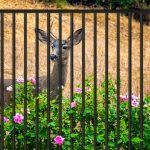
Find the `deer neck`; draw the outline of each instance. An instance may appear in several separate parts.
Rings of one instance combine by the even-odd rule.
[[[59,88],[59,64],[56,62],[55,62],[51,73],[50,76],[50,93],[51,99],[55,99],[57,97]],[[67,65],[68,67],[67,63],[68,64],[66,60],[64,63],[63,61],[61,66],[62,70],[62,86],[64,86],[66,82],[67,76]],[[47,89],[47,77],[45,76],[41,76],[40,78],[39,76],[40,88],[41,90],[46,89]]]
[[[59,78],[59,63],[56,62],[53,67],[52,74],[51,72],[51,77],[50,81],[51,81],[50,85],[51,89],[51,99],[55,99],[58,94],[59,88],[59,83],[60,85]],[[62,74],[61,78],[62,82],[61,81],[62,85],[60,86],[65,86],[66,81],[67,77],[67,74],[68,62],[62,62],[61,68],[62,72]]]
[[[53,85],[53,87],[58,87],[59,85],[59,63],[55,63],[53,67],[53,69],[51,75],[51,82]],[[67,68],[68,64],[67,66],[68,63],[65,62],[64,64],[63,61],[61,66],[62,76],[61,75],[62,82],[63,87],[64,86],[66,82],[67,76]]]

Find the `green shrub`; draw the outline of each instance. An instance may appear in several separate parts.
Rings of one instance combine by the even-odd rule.
[[[46,3],[56,3],[56,5],[58,8],[62,8],[66,5],[68,1],[66,0],[40,0]],[[37,0],[37,1],[38,1],[39,0]]]
[[[64,8],[64,7],[67,3],[67,1],[65,0],[56,0],[55,2],[58,8],[62,8],[60,9]]]
[[[71,108],[70,103],[70,99],[63,97],[62,102],[62,129],[61,136],[65,139],[61,147],[66,150],[70,148],[70,139],[74,140],[73,141],[74,149],[80,149],[82,144],[82,121],[84,117],[85,123],[85,149],[89,150],[93,149],[94,131],[94,104],[93,85],[92,78],[87,78],[85,84],[85,108],[82,112],[82,89],[80,84],[75,90],[73,98],[74,102]],[[39,140],[38,144],[39,144],[41,150],[46,148],[47,138],[47,128],[50,127],[50,143],[51,149],[57,149],[57,145],[54,144],[54,139],[59,133],[59,118],[58,120],[59,105],[56,104],[55,100],[51,100],[50,105],[50,122],[47,122],[47,96],[46,91],[41,92],[38,97],[39,103],[38,113],[39,117]],[[114,81],[110,79],[109,81],[108,110],[108,120],[109,144],[109,149],[115,149],[117,145],[117,112],[116,85]],[[27,118],[27,149],[34,149],[36,142],[36,109],[35,105],[37,100],[31,92],[36,88],[32,83],[28,82],[27,85],[27,107],[28,111]],[[105,107],[105,82],[102,82],[97,88],[97,145],[98,149],[104,149],[105,145]],[[121,149],[128,149],[128,96],[120,96],[120,138],[119,143]],[[142,140],[140,138],[140,115],[139,99],[133,95],[132,96],[132,148],[136,150],[139,146],[139,144]],[[144,99],[143,115],[144,137],[143,141],[144,149],[150,149],[150,143],[149,145],[150,137],[150,92],[148,92]],[[11,145],[12,132],[14,129],[13,123],[14,119],[14,116],[12,116],[12,105],[5,107],[4,115],[5,117],[4,130],[4,143],[5,149],[12,149]],[[23,109],[24,107],[24,84],[19,82],[16,86],[16,113],[24,115]],[[24,119],[22,119],[23,122],[20,121],[20,125],[16,120],[15,126],[16,148],[19,149],[23,149],[24,144]],[[71,122],[69,117],[72,116],[73,133],[70,133],[70,126]]]
[[[105,2],[102,0],[96,0],[96,4],[101,6],[105,6],[105,7],[107,6],[108,8],[115,9],[119,7],[120,8],[125,9],[129,9],[137,7],[142,8],[145,6],[147,9],[149,4],[147,1],[137,0],[117,0],[105,1]]]
[[[129,9],[137,7],[137,6],[141,8],[145,8],[149,9],[150,4],[149,0],[143,0],[145,1],[141,0],[92,0],[94,1],[88,0],[35,0],[38,1],[42,1],[48,3],[56,3],[57,7],[59,8],[63,8],[67,3],[74,4],[92,5],[94,5],[101,6],[106,8],[115,9],[119,7],[120,8],[125,9]]]

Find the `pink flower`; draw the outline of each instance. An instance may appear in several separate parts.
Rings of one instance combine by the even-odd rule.
[[[58,135],[58,137],[57,135],[54,139],[54,144],[57,145],[62,145],[64,141],[64,138],[63,137]]]
[[[120,101],[122,102],[123,101],[127,101],[128,100],[128,96],[126,95],[127,96],[120,95]]]
[[[91,92],[91,89],[89,87],[85,87],[85,89],[87,92]]]
[[[132,96],[132,100],[137,100],[139,98],[137,96],[133,95]]]
[[[120,95],[120,100],[121,102],[124,101],[130,100],[129,99],[128,95],[122,96],[124,95]],[[135,101],[139,99],[137,96],[133,95],[131,97],[132,101],[135,100]]]
[[[150,93],[150,87],[146,89],[148,90],[146,91],[149,91]]]
[[[77,102],[75,101],[74,100],[71,104],[71,108],[73,108],[77,106]]]
[[[29,77],[29,81],[33,84],[35,85],[36,83],[36,79],[32,77]]]
[[[5,89],[10,92],[13,90],[12,85],[10,86],[9,86]]]
[[[139,106],[139,102],[135,100],[132,100],[132,104],[130,104],[134,107],[138,107]]]
[[[3,118],[5,123],[8,123],[9,121],[9,119],[5,117]]]
[[[15,80],[19,83],[24,83],[24,79],[21,77],[20,77]]]
[[[22,122],[24,118],[25,117],[21,114],[17,113],[13,118],[14,122],[20,124],[22,124]]]
[[[76,88],[75,91],[77,93],[82,93],[82,89],[80,88]]]

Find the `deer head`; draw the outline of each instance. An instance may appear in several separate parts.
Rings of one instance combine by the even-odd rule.
[[[57,62],[59,58],[59,39],[55,37],[53,33],[51,31],[50,36],[50,44],[52,48],[52,52],[50,58],[52,61]],[[69,36],[66,40],[62,40],[61,46],[62,54],[62,63],[63,63],[67,62],[70,49],[71,49],[71,37]],[[73,45],[76,45],[80,43],[82,39],[82,29],[80,29],[76,30],[73,34]],[[40,29],[35,29],[36,33],[37,31],[39,35],[39,39],[41,42],[46,44],[48,39],[47,33],[44,31]]]

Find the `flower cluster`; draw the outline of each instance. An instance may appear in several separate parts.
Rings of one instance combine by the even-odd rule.
[[[5,117],[3,117],[3,119],[5,123],[9,123],[9,119]],[[1,120],[1,116],[0,114],[0,118]]]
[[[77,106],[77,102],[75,101],[73,101],[70,106],[72,108],[76,107]]]
[[[15,123],[22,124],[24,117],[22,114],[17,113],[13,118],[13,119]],[[3,118],[5,123],[9,123],[9,119],[6,117]]]
[[[6,91],[10,92],[13,91],[12,84],[10,87],[9,85],[6,89]]]
[[[4,122],[7,123],[9,122],[9,119],[5,117],[4,118]]]
[[[150,87],[146,89],[148,90],[146,91],[150,92]]]
[[[77,93],[82,93],[82,89],[80,88],[76,88],[75,91]],[[85,87],[86,92],[91,92],[91,89],[89,87]]]
[[[127,95],[123,96],[125,95],[120,95],[120,100],[121,102],[126,101],[128,100],[128,96]]]
[[[34,86],[36,83],[36,79],[32,77],[29,77],[28,81],[32,83]],[[16,80],[17,83],[24,83],[24,79],[22,77],[18,77]],[[7,87],[6,86],[6,91],[10,92],[13,91],[12,85],[11,85]]]
[[[55,137],[54,140],[54,144],[57,145],[62,145],[64,141],[64,138],[61,136],[59,135]]]
[[[29,107],[28,109],[27,107],[27,114],[31,114],[30,111]],[[22,114],[24,111],[24,109],[22,107],[21,110]]]
[[[36,79],[32,77],[29,77],[28,81],[29,80],[34,86],[36,83]]]
[[[35,85],[36,83],[36,79],[32,77],[29,77],[28,80],[29,81],[33,84]],[[24,79],[22,77],[18,77],[20,78],[17,78],[16,82],[17,80],[17,83],[24,83]]]
[[[133,95],[132,94],[131,99],[132,100],[131,105],[134,107],[138,107],[139,106],[139,102],[137,101],[139,98],[137,96]],[[129,100],[129,96],[127,95],[123,96],[122,94],[120,97],[120,101],[123,102],[124,101],[128,101]]]
[[[17,113],[13,118],[14,122],[20,124],[22,124],[24,117],[22,114]]]
[[[80,88],[76,88],[75,91],[77,93],[82,93],[82,89]]]
[[[20,77],[16,79],[17,83],[24,83],[24,79],[21,77]]]
[[[138,107],[139,106],[139,102],[135,100],[132,100],[131,106],[132,105],[134,107]]]

